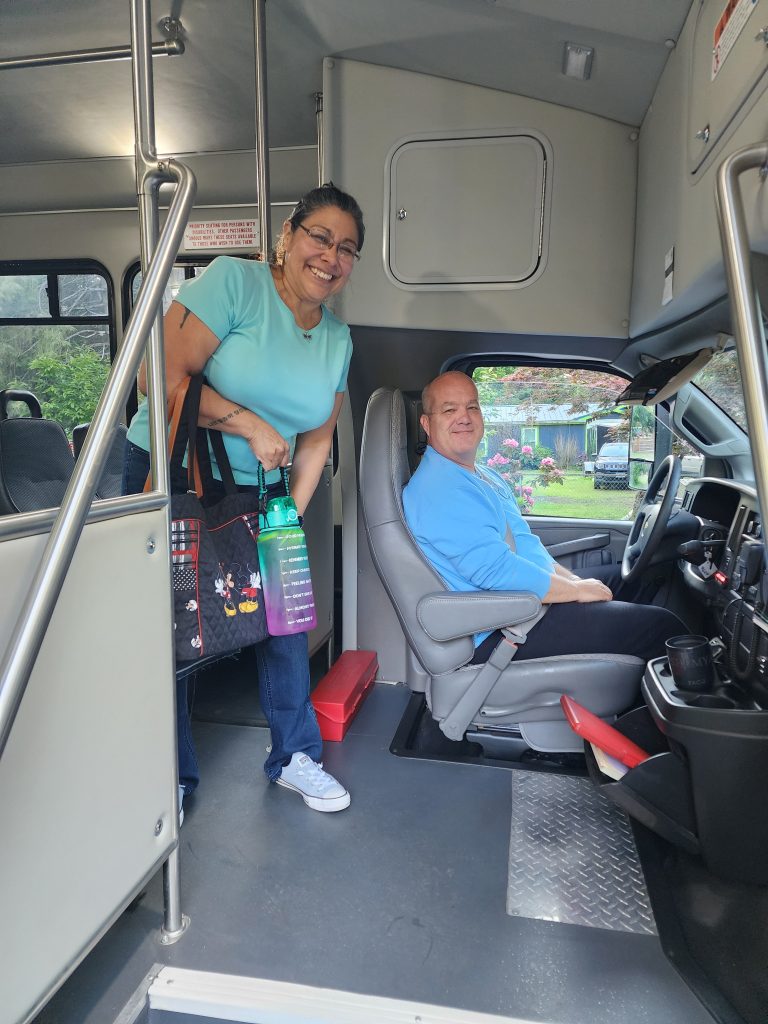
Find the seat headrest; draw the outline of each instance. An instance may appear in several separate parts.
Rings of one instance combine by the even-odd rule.
[[[363,442],[365,457],[361,453],[360,482],[364,513],[367,525],[372,528],[383,523],[398,520],[405,522],[402,501],[402,489],[411,477],[407,454],[407,434],[404,402],[401,391],[383,388],[376,390],[369,400],[365,421]]]
[[[370,397],[366,413],[360,457],[360,491],[364,522],[374,565],[389,596],[409,644],[421,665],[432,675],[452,670],[472,659],[473,641],[468,637],[437,643],[427,635],[417,618],[416,609],[421,597],[446,589],[444,583],[425,558],[408,529],[403,510],[402,491],[410,476],[407,454],[407,439],[405,409],[402,394],[396,390],[381,388]]]

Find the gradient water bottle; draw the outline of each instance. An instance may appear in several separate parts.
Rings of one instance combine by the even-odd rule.
[[[270,635],[285,635],[312,630],[317,623],[305,535],[299,524],[298,515],[293,499],[289,497],[278,497],[268,501],[257,540],[267,624]]]

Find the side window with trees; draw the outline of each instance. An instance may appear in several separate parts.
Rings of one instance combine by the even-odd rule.
[[[114,320],[111,284],[105,270],[91,261],[62,261],[52,264],[30,263],[0,263],[0,387],[30,391],[38,398],[44,415],[61,423],[70,438],[74,427],[90,420],[109,373],[114,342]],[[26,406],[10,404],[10,415],[27,415]]]
[[[478,367],[473,373],[485,419],[486,430],[483,460],[508,480],[524,515],[615,520],[632,519],[636,493],[628,487],[628,408],[615,405],[627,382],[617,375],[580,369],[507,365]]]

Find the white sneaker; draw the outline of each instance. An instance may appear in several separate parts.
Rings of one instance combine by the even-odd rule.
[[[179,818],[179,828],[183,824],[184,818],[183,802],[185,794],[184,786],[180,785],[178,787],[178,796]]]
[[[276,780],[277,784],[300,794],[306,805],[315,810],[323,812],[334,812],[347,808],[350,803],[350,795],[338,781],[323,770],[322,765],[315,762],[303,752],[296,752],[292,757],[288,765],[283,767],[281,775]]]

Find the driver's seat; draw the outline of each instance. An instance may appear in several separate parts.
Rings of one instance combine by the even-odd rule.
[[[409,478],[405,410],[402,395],[398,390],[379,389],[371,396],[366,413],[360,463],[360,491],[366,531],[374,564],[391,600],[412,653],[427,674],[426,699],[432,714],[448,737],[458,740],[466,730],[503,730],[535,750],[554,752],[582,750],[582,743],[564,720],[559,700],[565,693],[608,721],[634,704],[645,665],[640,659],[625,655],[597,654],[512,661],[494,674],[493,661],[505,662],[502,648],[510,649],[503,640],[491,656],[488,667],[468,664],[474,654],[473,633],[532,621],[542,606],[533,594],[502,592],[450,592],[420,551],[405,522],[401,493]]]

